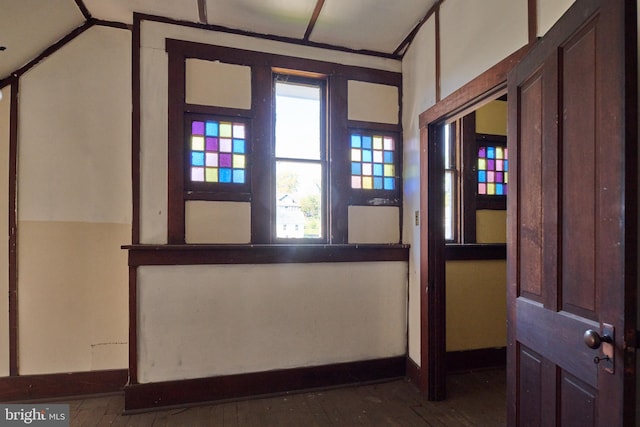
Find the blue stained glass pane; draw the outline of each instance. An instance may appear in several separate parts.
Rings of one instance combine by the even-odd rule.
[[[216,122],[206,122],[206,135],[209,136],[218,136],[218,123]]]
[[[486,181],[486,171],[478,171],[478,182],[481,183],[485,183]]]
[[[373,175],[376,176],[383,176],[383,165],[381,164],[374,164],[373,167]]]
[[[228,168],[220,168],[219,171],[219,181],[222,183],[227,183],[231,182],[232,174],[232,169]]]
[[[361,148],[361,136],[359,135],[351,135],[351,147],[354,148]]]
[[[503,167],[503,169],[505,172],[508,171],[508,160],[504,160]]]
[[[362,170],[361,163],[357,162],[352,162],[352,175],[360,175],[362,174]]]
[[[244,183],[245,181],[245,171],[241,169],[234,169],[233,172],[233,182],[236,183]]]
[[[236,153],[245,153],[245,140],[235,139],[233,141],[233,152]]]
[[[384,178],[384,189],[387,190],[394,190],[395,188],[395,179],[390,177],[391,178]]]
[[[503,184],[496,184],[496,195],[504,195],[504,193]]]
[[[495,159],[495,147],[487,147],[487,158],[490,159]]]
[[[362,139],[362,148],[367,149],[371,149],[372,147],[372,137],[370,136],[363,136]]]
[[[375,176],[373,185],[374,189],[383,189],[383,178],[376,177]]]
[[[371,162],[372,160],[372,151],[370,150],[362,150],[362,161],[365,162]]]
[[[393,163],[393,152],[389,151],[385,151],[384,154],[384,163]]]
[[[203,152],[192,152],[191,157],[191,162],[192,166],[204,166],[205,157]]]

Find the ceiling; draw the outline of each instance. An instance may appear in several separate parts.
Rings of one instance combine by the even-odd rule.
[[[40,55],[49,47],[90,19],[94,19],[132,25],[134,12],[164,17],[175,20],[201,23],[273,37],[291,39],[304,43],[335,46],[339,48],[372,52],[389,55],[402,53],[412,33],[439,0],[398,0],[394,1],[370,0],[0,0],[0,82]]]

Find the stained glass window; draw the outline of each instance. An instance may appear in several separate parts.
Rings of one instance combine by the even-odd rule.
[[[350,142],[351,150],[351,187],[354,189],[377,190],[396,190],[396,168],[395,164],[396,156],[396,143],[393,137],[384,135],[357,133],[352,133]]]
[[[478,195],[499,196],[507,195],[508,183],[508,153],[506,147],[485,145],[478,148],[477,178],[478,184]]]
[[[246,127],[245,123],[211,119],[205,120],[192,120],[189,140],[190,172],[191,182],[242,184],[246,184],[246,150],[247,146],[246,135]]]

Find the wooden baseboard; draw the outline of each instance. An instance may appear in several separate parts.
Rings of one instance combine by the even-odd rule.
[[[6,402],[11,401],[19,401],[39,399],[55,399],[63,397],[114,392],[122,391],[128,380],[128,372],[125,368],[121,370],[110,370],[54,374],[14,376],[0,378],[0,401]]]
[[[144,384],[131,384],[125,387],[125,413],[137,412],[151,409],[223,400],[269,395],[318,388],[368,382],[403,377],[406,373],[406,357],[400,357],[309,367],[214,377]]]
[[[422,373],[421,369],[411,358],[407,357],[406,362],[406,375],[409,381],[413,384],[419,389],[420,389],[422,382],[422,376],[421,378]]]
[[[447,352],[446,357],[447,372],[460,372],[506,366],[506,347],[492,348]]]

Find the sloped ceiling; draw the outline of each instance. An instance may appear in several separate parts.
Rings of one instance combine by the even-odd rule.
[[[439,0],[190,0],[0,0],[0,81],[35,58],[56,42],[91,19],[127,24],[132,24],[134,12],[164,17],[176,20],[206,24],[263,35],[281,37],[306,42],[391,55],[401,53],[405,40]]]

